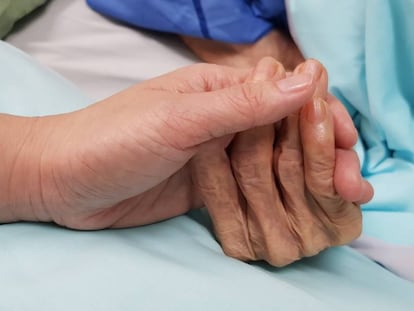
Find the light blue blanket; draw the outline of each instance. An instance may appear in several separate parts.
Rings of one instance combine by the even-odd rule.
[[[287,0],[287,7],[291,31],[305,56],[317,58],[327,67],[330,78],[330,88],[347,106],[359,130],[360,138],[356,148],[362,163],[362,173],[373,185],[376,191],[373,201],[363,207],[364,213],[364,233],[392,243],[414,246],[414,20],[412,14],[414,10],[414,0],[339,0],[335,1],[317,0]]]
[[[313,258],[304,260],[283,269],[275,269],[263,263],[248,264],[226,257],[208,229],[205,215],[196,212],[192,217],[183,216],[158,224],[132,229],[83,232],[69,230],[48,224],[17,223],[0,226],[0,310],[14,311],[39,310],[49,311],[56,310],[98,310],[103,311],[124,310],[234,310],[241,311],[262,310],[315,311],[348,310],[403,311],[410,310],[414,304],[414,284],[399,278],[350,248],[342,247],[331,249]],[[0,111],[24,115],[38,115],[62,112],[80,108],[91,102],[71,85],[57,75],[40,66],[22,53],[0,41]]]

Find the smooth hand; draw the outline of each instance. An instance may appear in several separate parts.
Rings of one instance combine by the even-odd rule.
[[[204,64],[188,67],[132,87],[103,101],[76,112],[60,115],[31,119],[3,116],[11,124],[24,123],[25,131],[16,132],[7,151],[10,172],[4,173],[0,185],[7,196],[0,207],[0,222],[6,222],[22,220],[37,221],[53,221],[64,226],[80,229],[93,229],[135,226],[163,220],[183,213],[202,204],[192,182],[189,162],[210,141],[219,139],[229,142],[234,134],[255,127],[274,123],[297,110],[311,99],[315,86],[312,74],[304,74],[277,81],[245,82],[252,69],[243,70]]]

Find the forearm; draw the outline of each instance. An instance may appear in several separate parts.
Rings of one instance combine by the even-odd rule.
[[[38,135],[40,118],[19,117],[5,114],[0,114],[0,144],[1,148],[0,159],[2,166],[0,176],[0,223],[12,222],[22,220],[34,221],[47,218],[42,211],[42,195],[41,182],[42,176],[40,166],[41,159],[46,140],[42,135]]]

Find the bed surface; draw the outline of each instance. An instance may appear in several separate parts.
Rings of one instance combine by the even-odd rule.
[[[209,229],[208,221],[201,211],[190,216],[183,216],[155,225],[131,229],[90,232],[77,232],[46,224],[13,224],[0,226],[0,245],[1,310],[31,310],[35,306],[44,310],[161,310],[255,310],[303,310],[303,305],[308,310],[409,310],[414,304],[414,285],[396,276],[349,247],[333,248],[314,258],[304,260],[285,269],[275,269],[263,263],[246,264],[224,256]],[[0,55],[9,59],[8,65],[0,64],[0,89],[13,86],[12,81],[20,78],[18,67],[28,78],[22,83],[27,91],[24,95],[16,89],[0,99],[0,106],[3,112],[31,115],[56,113],[76,109],[117,92],[132,84],[195,62],[195,58],[173,37],[138,31],[110,21],[91,11],[82,0],[53,0],[48,6],[37,12],[35,18],[20,24],[17,30],[7,37],[8,42],[31,55],[38,63],[22,55],[16,56],[10,47],[0,46]],[[355,245],[363,250],[372,249],[373,239]],[[45,69],[41,65],[52,68],[70,82]],[[28,97],[32,105],[27,106]]]

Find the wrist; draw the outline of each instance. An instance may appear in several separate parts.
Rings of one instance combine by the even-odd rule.
[[[0,175],[0,223],[19,221],[49,221],[48,217],[44,207],[44,203],[45,197],[43,196],[42,185],[41,161],[43,152],[46,145],[46,138],[38,133],[41,126],[42,118],[21,117],[2,114],[0,116],[0,143],[3,147],[0,159],[4,166]]]
[[[294,42],[288,35],[278,30],[273,30],[254,43],[248,44],[234,44],[205,39],[182,36],[181,39],[194,53],[198,57],[205,62],[242,68],[243,67],[253,67],[261,59],[266,56],[271,56],[284,65],[287,70],[293,70],[299,64],[305,60]]]
[[[208,63],[242,68],[245,67],[250,68],[256,64],[256,60],[251,57],[249,57],[245,51],[248,50],[251,45],[243,45],[233,44],[206,39],[185,36],[181,36],[181,39],[188,48],[201,60]]]

